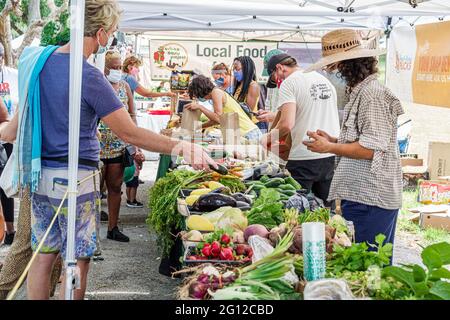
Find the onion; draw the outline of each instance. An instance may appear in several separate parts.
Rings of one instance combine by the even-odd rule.
[[[189,290],[189,296],[196,299],[203,299],[206,294],[208,289],[209,289],[209,285],[198,282],[194,282],[190,285]]]
[[[254,224],[249,226],[245,229],[244,235],[245,241],[248,241],[248,239],[250,236],[257,235],[262,237],[263,238],[267,238],[269,234],[269,232],[265,226],[258,224]]]

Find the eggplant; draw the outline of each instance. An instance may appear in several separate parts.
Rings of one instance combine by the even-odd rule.
[[[224,206],[236,207],[236,200],[232,197],[227,195],[214,193],[208,193],[210,194],[201,195],[197,201],[196,200],[195,207],[196,211],[205,212],[210,212]]]
[[[241,193],[235,193],[231,195],[236,201],[240,202],[244,202],[250,205],[252,204],[252,200],[248,197],[245,195]]]
[[[242,210],[243,211],[250,210],[251,208],[251,206],[246,202],[241,201],[237,201],[236,204],[236,206],[237,208]]]

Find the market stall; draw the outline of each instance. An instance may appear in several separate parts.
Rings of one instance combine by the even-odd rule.
[[[449,277],[450,253],[450,244],[445,242],[432,245],[423,250],[422,257],[424,267],[416,265],[404,266],[391,266],[393,247],[391,243],[384,243],[385,235],[377,236],[374,244],[354,243],[352,223],[324,207],[320,199],[304,190],[287,172],[270,162],[248,162],[229,159],[224,161],[225,173],[195,171],[188,167],[181,167],[167,174],[165,178],[159,180],[151,190],[150,204],[151,212],[147,221],[157,233],[161,248],[166,255],[174,255],[174,243],[178,242],[176,252],[182,263],[171,275],[184,277],[178,293],[178,299],[262,300],[333,299],[450,299],[450,285],[445,279]]]

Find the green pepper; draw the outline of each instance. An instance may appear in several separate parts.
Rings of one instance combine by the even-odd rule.
[[[303,188],[302,187],[294,178],[291,177],[293,176],[290,176],[284,179],[285,183],[292,185],[294,188],[295,186],[295,190],[299,190]]]
[[[285,182],[283,178],[275,178],[271,179],[263,185],[270,188],[273,187],[277,187]]]
[[[283,184],[279,186],[278,185],[278,189],[285,190],[289,190],[294,191],[298,190],[295,187],[290,184]]]

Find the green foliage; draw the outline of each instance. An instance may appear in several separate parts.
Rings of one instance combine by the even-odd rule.
[[[52,45],[56,45],[68,42],[70,39],[69,12],[65,12],[60,15],[59,19],[55,21],[51,21],[44,26],[41,37],[41,45],[43,46]]]
[[[374,265],[382,267],[390,264],[390,257],[392,256],[393,248],[392,243],[383,244],[385,237],[383,234],[379,234],[375,240],[377,245],[370,245],[378,250],[374,251],[368,251],[369,247],[366,243],[358,243],[352,244],[352,246],[347,248],[337,245],[334,246],[334,251],[331,255],[331,259],[328,264],[327,269],[328,274],[332,276],[339,276],[345,271],[355,272],[356,271],[366,271],[370,266]]]
[[[401,267],[391,266],[384,269],[382,273],[384,278],[390,277],[406,285],[413,293],[413,297],[419,299],[426,299],[435,300],[439,299],[446,300],[450,300],[450,284],[447,279],[450,279],[450,271],[444,267],[450,264],[450,243],[442,242],[427,247],[423,250],[421,256],[426,269],[418,265],[408,265]]]
[[[247,217],[249,225],[254,224],[261,224],[265,226],[270,229],[284,222],[284,217],[283,206],[280,202],[280,193],[275,189],[271,189],[262,189],[260,196],[253,204],[252,209],[248,212]]]
[[[205,176],[205,172],[195,172],[184,170],[176,170],[169,173],[164,177],[159,179],[150,190],[149,197],[149,205],[150,211],[146,222],[156,233],[158,237],[158,246],[162,249],[164,257],[168,255],[175,240],[174,234],[183,226],[184,218],[177,210],[177,198],[181,189],[198,179],[200,179]]]

